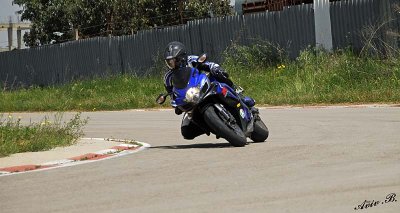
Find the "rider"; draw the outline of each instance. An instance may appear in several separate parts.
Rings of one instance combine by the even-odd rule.
[[[166,48],[164,55],[165,62],[169,68],[164,77],[164,84],[167,92],[172,94],[173,88],[173,72],[188,66],[191,67],[195,67],[202,71],[209,72],[211,76],[215,78],[219,82],[224,83],[233,88],[235,88],[234,84],[229,78],[228,73],[221,68],[219,64],[207,61],[203,63],[197,65],[197,60],[199,57],[195,55],[190,55],[188,56],[184,45],[180,42],[175,41],[169,43]],[[196,128],[195,124],[191,123],[187,117],[184,117],[182,122],[181,129],[182,134],[185,139],[193,139],[198,136],[204,133],[200,128]],[[243,97],[244,103],[250,107],[254,107],[255,103],[254,99],[247,97]],[[180,109],[176,107],[174,112],[179,116],[182,112]]]

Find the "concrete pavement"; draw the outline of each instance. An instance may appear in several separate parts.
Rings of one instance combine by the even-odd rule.
[[[385,202],[388,195],[396,194],[398,201],[400,193],[400,107],[359,108],[339,108],[312,109],[308,108],[270,109],[261,109],[261,116],[270,130],[270,137],[266,143],[252,144],[242,148],[231,148],[224,140],[203,136],[193,141],[184,141],[179,134],[180,118],[171,111],[133,111],[84,113],[91,118],[85,130],[86,137],[109,137],[125,139],[134,139],[152,144],[152,148],[137,154],[78,166],[12,176],[0,177],[0,212],[369,212],[400,212],[400,201]],[[369,201],[381,201],[374,206],[365,209]],[[22,114],[32,117],[41,117],[35,114]]]

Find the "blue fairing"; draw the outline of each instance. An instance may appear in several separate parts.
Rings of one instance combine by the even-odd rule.
[[[231,98],[235,99],[241,103],[239,107],[237,108],[241,108],[238,110],[243,110],[244,113],[243,114],[244,117],[242,117],[244,120],[249,121],[252,119],[252,115],[249,109],[237,95],[234,89],[233,89],[226,84],[224,83],[219,83],[218,81],[217,94],[223,94],[223,88],[226,88],[228,91],[225,97]]]
[[[174,88],[173,91],[175,95],[175,104],[178,106],[182,106],[186,104],[188,104],[184,101],[185,99],[186,93],[189,88],[193,87],[197,87],[201,88],[202,85],[206,82],[208,78],[206,74],[202,73],[201,73],[196,69],[194,68],[190,68],[191,76],[186,87],[187,88],[180,89]]]
[[[209,77],[204,73],[200,72],[195,68],[188,69],[182,70],[181,74],[187,76],[184,79],[183,85],[181,89],[174,87],[173,92],[174,92],[175,100],[171,103],[174,107],[187,105],[188,104],[185,100],[187,91],[191,88],[194,87],[202,88],[207,81],[212,82],[216,84],[215,90],[215,94],[219,94],[223,95],[227,98],[235,99],[242,104],[237,106],[241,116],[244,120],[248,122],[252,119],[252,114],[249,109],[242,101],[238,96],[234,89],[233,89],[226,84],[218,82],[214,77]],[[186,87],[184,89],[183,87],[187,81]],[[190,75],[186,75],[187,72],[190,72]]]

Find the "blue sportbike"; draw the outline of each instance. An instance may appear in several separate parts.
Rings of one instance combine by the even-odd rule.
[[[211,133],[215,134],[217,138],[224,138],[234,146],[241,147],[247,145],[247,137],[256,142],[263,142],[268,138],[269,132],[268,128],[260,118],[258,109],[253,106],[248,106],[243,100],[242,90],[237,91],[226,84],[219,82],[207,73],[199,70],[195,67],[185,67],[175,72],[172,82],[174,87],[172,93],[168,94],[160,94],[157,99],[157,103],[162,104],[165,102],[167,96],[173,96],[171,103],[173,107],[180,108],[190,120],[194,124],[208,135]],[[207,55],[203,54],[197,61],[198,63],[204,63]]]

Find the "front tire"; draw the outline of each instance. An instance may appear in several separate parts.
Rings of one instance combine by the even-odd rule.
[[[230,126],[228,126],[225,122],[217,113],[220,113],[216,111],[216,110],[212,105],[205,110],[204,115],[204,119],[206,123],[214,133],[215,134],[225,139],[231,144],[236,147],[242,147],[246,145],[247,143],[246,136],[237,124],[230,124]]]

